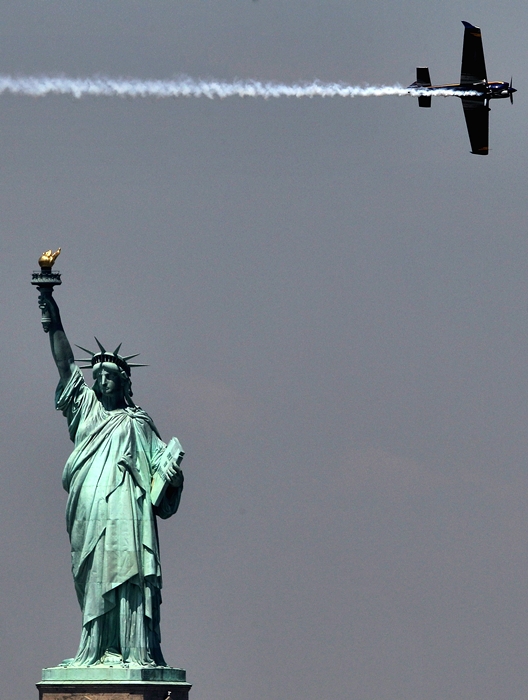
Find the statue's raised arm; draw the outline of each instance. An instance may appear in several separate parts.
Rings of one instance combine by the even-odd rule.
[[[64,330],[58,306],[52,295],[51,290],[41,289],[39,297],[39,306],[43,312],[46,312],[50,320],[48,333],[49,335],[52,355],[63,383],[67,382],[70,378],[74,367],[74,357],[72,349]]]

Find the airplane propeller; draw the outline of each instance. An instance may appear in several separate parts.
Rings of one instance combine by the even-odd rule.
[[[513,78],[511,75],[510,86],[509,84],[510,90],[510,101],[513,106],[513,91],[514,93],[513,84]]]

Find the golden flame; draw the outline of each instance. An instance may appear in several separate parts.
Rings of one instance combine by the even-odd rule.
[[[40,268],[51,268],[53,265],[56,259],[59,255],[61,251],[60,246],[55,253],[52,253],[52,250],[50,249],[44,252],[40,257],[38,261]]]

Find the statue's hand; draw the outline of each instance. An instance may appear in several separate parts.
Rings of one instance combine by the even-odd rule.
[[[166,471],[165,476],[170,485],[176,488],[182,488],[183,486],[184,478],[182,470],[174,463],[167,467]]]
[[[51,319],[52,323],[57,323],[59,319],[59,314],[57,305],[50,291],[45,289],[40,292],[38,299],[39,308],[43,311],[47,311],[47,313]]]

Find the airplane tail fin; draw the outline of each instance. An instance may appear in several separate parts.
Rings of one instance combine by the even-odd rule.
[[[419,86],[424,87],[430,87],[431,83],[429,71],[428,67],[417,67],[416,72],[416,82]]]
[[[417,89],[422,88],[430,87],[431,83],[429,71],[428,67],[417,67],[416,72],[416,81],[408,87]],[[424,95],[418,97],[418,102],[420,107],[431,108],[431,96]]]

